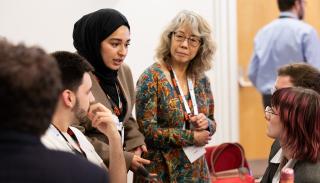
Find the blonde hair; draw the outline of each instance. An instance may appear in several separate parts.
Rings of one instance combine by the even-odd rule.
[[[197,77],[199,76],[211,68],[212,64],[213,57],[216,50],[215,44],[211,35],[211,30],[209,25],[205,19],[196,13],[191,11],[184,10],[179,12],[169,24],[164,31],[161,36],[159,44],[156,50],[155,58],[162,61],[167,62],[171,57],[171,53],[170,53],[172,32],[176,31],[180,27],[184,25],[190,26],[194,35],[201,37],[201,44],[197,53],[195,57],[191,60],[187,69],[187,74],[193,76]]]

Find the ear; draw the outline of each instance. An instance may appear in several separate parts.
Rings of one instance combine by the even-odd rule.
[[[303,7],[300,6],[302,6],[301,2],[302,4],[302,0],[296,0],[293,7],[294,8],[297,10],[298,10]]]
[[[62,93],[62,99],[63,103],[66,107],[71,108],[75,105],[76,99],[74,92],[73,92],[70,90],[64,90]]]

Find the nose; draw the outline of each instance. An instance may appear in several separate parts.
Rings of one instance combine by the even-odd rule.
[[[120,56],[121,55],[122,56],[126,56],[126,55],[128,51],[128,49],[126,45],[122,45],[118,52]]]
[[[92,92],[90,92],[89,97],[89,101],[90,103],[95,101],[95,97],[93,96]]]
[[[181,46],[187,48],[189,45],[189,38],[185,38],[184,41],[181,42]]]

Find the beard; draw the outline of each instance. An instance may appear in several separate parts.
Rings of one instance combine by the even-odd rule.
[[[80,125],[82,126],[86,124],[91,124],[87,122],[91,121],[90,120],[87,115],[88,113],[89,112],[85,110],[80,107],[79,100],[76,100],[76,102],[74,108],[72,110],[74,113],[75,118],[75,122],[73,122],[73,125]]]
[[[301,10],[298,14],[298,18],[299,20],[303,20],[304,18],[304,12],[302,11]]]
[[[300,7],[298,11],[298,18],[299,20],[303,20],[304,19],[305,11],[304,6],[303,2],[304,4],[303,0],[300,0],[299,4],[300,2]]]

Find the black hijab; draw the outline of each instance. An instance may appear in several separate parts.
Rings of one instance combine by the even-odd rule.
[[[109,36],[121,26],[126,25],[130,31],[130,26],[125,16],[118,11],[113,9],[101,9],[99,10],[85,15],[74,24],[73,35],[73,42],[74,46],[79,54],[86,58],[93,66],[95,70],[96,74],[99,79],[108,81],[110,80],[116,82],[117,72],[118,71],[112,70],[105,65],[102,58],[100,51],[100,46],[101,42]]]
[[[117,80],[117,70],[113,70],[109,68],[105,65],[101,55],[100,48],[101,42],[109,36],[121,26],[126,25],[130,31],[130,27],[128,22],[124,15],[122,15],[119,11],[112,9],[101,9],[99,10],[85,15],[74,24],[73,35],[73,42],[74,46],[79,54],[87,59],[95,69],[94,73],[98,78],[100,82],[100,85],[106,94],[110,96],[114,103],[118,104],[118,93],[116,88]],[[119,117],[121,121],[125,114],[126,107],[125,103],[125,99],[122,93],[120,92],[122,102],[124,107],[122,112]]]

